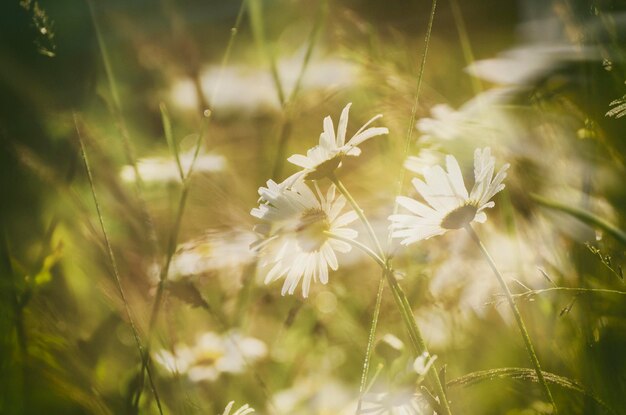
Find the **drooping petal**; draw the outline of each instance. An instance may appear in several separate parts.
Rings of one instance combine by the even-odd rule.
[[[357,134],[350,139],[347,144],[348,145],[356,147],[365,141],[373,137],[380,135],[388,134],[389,130],[385,127],[376,127],[374,128],[370,128],[364,131]]]
[[[297,166],[304,168],[311,169],[315,167],[315,165],[312,161],[312,160],[305,156],[300,154],[294,154],[287,159],[287,161]]]
[[[321,255],[319,256],[318,257],[318,273],[319,279],[322,284],[327,284],[328,282],[328,263],[325,256]]]
[[[330,267],[331,269],[336,270],[338,267],[338,263],[337,258],[330,244],[323,244],[321,248],[321,252],[326,262]]]

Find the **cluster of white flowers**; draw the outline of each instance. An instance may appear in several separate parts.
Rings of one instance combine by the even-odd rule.
[[[223,373],[241,373],[245,371],[246,365],[264,357],[267,353],[267,347],[262,341],[251,337],[244,337],[238,333],[233,332],[222,335],[212,332],[206,332],[198,337],[196,343],[192,346],[181,344],[175,345],[173,351],[161,350],[154,355],[154,359],[168,371],[172,373],[185,374],[192,382],[209,381],[214,381]]]
[[[261,265],[267,269],[266,283],[285,277],[282,294],[293,294],[302,279],[302,295],[308,297],[312,281],[318,281],[325,285],[328,281],[329,269],[335,270],[339,267],[336,252],[349,252],[352,246],[347,242],[357,237],[357,231],[346,226],[357,220],[357,213],[351,210],[342,214],[346,201],[343,195],[337,196],[336,186],[331,185],[324,196],[315,181],[315,193],[305,181],[331,177],[345,156],[358,156],[361,151],[358,146],[371,137],[388,133],[387,127],[367,127],[381,116],[377,115],[360,128],[350,139],[346,141],[350,103],[342,111],[336,134],[332,120],[329,116],[325,118],[318,145],[308,150],[307,155],[293,155],[287,160],[303,169],[281,183],[268,180],[266,187],[259,188],[260,202],[259,207],[252,209],[251,214],[261,220],[263,224],[255,227],[261,238],[253,245],[261,254]]]
[[[308,296],[312,282],[318,281],[325,285],[328,281],[328,269],[337,270],[338,262],[335,252],[348,252],[358,232],[346,226],[358,218],[355,211],[340,214],[346,202],[343,195],[337,197],[335,185],[331,185],[324,197],[316,181],[325,178],[334,179],[335,170],[340,167],[344,156],[360,156],[361,150],[358,146],[370,138],[389,133],[386,127],[368,127],[382,115],[376,115],[358,130],[350,139],[346,140],[350,103],[342,111],[336,132],[330,115],[325,118],[318,145],[308,150],[306,155],[294,154],[287,160],[303,169],[281,183],[268,180],[266,187],[259,188],[259,207],[252,209],[251,214],[264,222],[255,229],[261,238],[252,245],[261,253],[261,266],[267,270],[265,284],[285,277],[282,294],[292,294],[303,279],[302,292],[304,297]],[[485,210],[494,206],[493,197],[503,189],[508,163],[495,174],[495,159],[488,148],[476,149],[474,156],[474,185],[468,193],[457,159],[450,155],[446,156],[446,171],[440,166],[423,166],[423,160],[411,159],[406,162],[415,171],[423,174],[424,180],[414,178],[413,183],[423,202],[402,195],[397,198],[397,204],[408,210],[409,214],[395,214],[390,216],[392,237],[401,239],[401,244],[406,245],[467,226],[473,221],[483,223],[486,219]],[[454,130],[455,126],[448,125],[448,119],[452,116],[453,124],[464,121],[447,107],[435,107],[432,112],[442,120],[418,124],[425,133],[430,130],[443,132],[438,126],[441,122]],[[315,193],[305,181],[314,181]]]

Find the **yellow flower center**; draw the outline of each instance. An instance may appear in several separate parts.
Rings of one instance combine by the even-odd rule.
[[[330,228],[330,224],[327,216],[323,209],[315,208],[307,210],[303,213],[296,229],[297,240],[300,247],[306,252],[312,252],[320,249],[320,248],[327,239],[327,237],[324,232],[328,231]]]
[[[217,360],[221,358],[223,355],[222,351],[218,350],[203,350],[195,356],[194,364],[197,366],[213,366]]]

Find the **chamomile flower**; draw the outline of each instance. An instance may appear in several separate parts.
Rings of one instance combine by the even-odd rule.
[[[288,158],[288,161],[297,166],[304,168],[303,174],[306,179],[319,179],[330,175],[340,164],[344,156],[358,156],[362,152],[358,146],[365,141],[371,138],[379,135],[388,134],[388,129],[384,127],[376,127],[366,128],[373,122],[382,117],[382,113],[377,115],[371,119],[364,125],[346,142],[346,135],[349,112],[352,103],[348,103],[343,110],[338,125],[336,135],[335,132],[333,122],[330,116],[325,117],[323,124],[324,129],[320,136],[319,144],[307,151],[307,155],[295,154]]]
[[[232,415],[246,415],[255,412],[256,411],[247,404],[245,404],[234,412]],[[231,411],[233,407],[235,402],[231,401],[226,406],[222,415],[231,415],[230,411]]]
[[[509,165],[505,164],[494,177],[495,160],[488,147],[483,149],[476,149],[474,155],[474,169],[475,183],[470,193],[466,189],[459,165],[456,159],[450,155],[446,156],[447,172],[440,165],[423,170],[425,181],[415,178],[413,184],[426,203],[402,196],[397,197],[397,203],[408,210],[411,214],[396,214],[389,217],[391,222],[392,236],[396,238],[403,238],[401,244],[406,245],[446,233],[449,230],[462,228],[474,221],[481,223],[485,222],[487,217],[484,210],[495,205],[491,198],[505,187],[503,183]]]
[[[303,181],[297,181],[290,186],[279,184],[269,180],[266,187],[259,188],[260,204],[258,208],[252,209],[251,214],[265,222],[262,226],[255,228],[263,237],[253,245],[261,254],[261,266],[270,268],[264,282],[268,284],[284,276],[285,280],[282,289],[282,295],[293,294],[300,281],[303,280],[302,290],[303,296],[307,298],[312,281],[318,281],[325,285],[328,281],[328,267],[336,271],[339,265],[335,251],[344,253],[351,250],[351,245],[344,241],[333,238],[333,236],[348,240],[356,238],[357,234],[355,230],[345,227],[357,219],[357,214],[353,211],[341,214],[346,202],[343,196],[336,196],[336,189],[334,185],[329,188],[325,198],[317,188],[318,197]]]

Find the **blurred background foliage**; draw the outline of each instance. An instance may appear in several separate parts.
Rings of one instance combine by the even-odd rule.
[[[431,7],[430,1],[293,0],[249,1],[191,0],[129,1],[114,0],[4,0],[0,7],[0,414],[43,414],[220,413],[231,399],[268,414],[353,414],[380,274],[375,266],[356,252],[346,255],[327,286],[315,285],[310,298],[281,297],[277,284],[266,286],[249,249],[257,190],[269,177],[279,181],[295,171],[285,158],[315,145],[325,115],[336,117],[347,102],[353,102],[351,127],[381,112],[390,134],[367,143],[359,160],[346,160],[340,173],[384,238],[406,152],[405,148]],[[499,195],[488,223],[477,229],[517,293],[544,369],[573,383],[552,386],[561,414],[626,414],[626,302],[623,272],[626,214],[624,120],[619,118],[625,79],[626,3],[610,0],[494,1],[438,0],[416,115],[434,122],[413,131],[408,155],[454,153],[469,174],[473,148],[490,144],[500,163],[512,163],[506,191]],[[462,377],[471,373],[506,367],[529,367],[525,350],[489,269],[465,235],[453,234],[406,249],[390,246],[418,321],[439,364],[445,365],[454,414],[530,414],[550,411],[534,381],[513,376]],[[373,391],[414,390],[416,381],[405,333],[390,294],[384,292],[370,376],[376,376]],[[178,347],[203,344],[202,373],[167,369]],[[121,298],[81,151],[81,142],[90,164],[95,190],[132,321]],[[197,143],[200,153],[194,174],[181,181],[172,151],[179,152],[186,171]],[[443,103],[455,114],[439,117],[430,110]],[[138,351],[133,325],[144,349]]]

